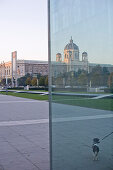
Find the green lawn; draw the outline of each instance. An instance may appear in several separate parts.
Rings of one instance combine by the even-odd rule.
[[[18,93],[8,92],[7,96],[8,95],[19,97],[31,99],[40,100],[48,100],[48,95],[32,94],[24,93]],[[2,92],[0,93],[6,95],[6,92]]]
[[[100,92],[90,92],[78,91],[80,92],[76,91],[52,91],[55,93],[76,93],[80,94],[78,93],[85,94],[111,94],[113,93]]]
[[[85,107],[98,109],[105,110],[109,110],[113,111],[113,99],[109,98],[103,99],[95,99],[83,97],[77,96],[79,97],[75,96],[68,96],[54,95],[53,97],[53,101],[56,103],[66,104],[71,105]]]
[[[14,91],[12,90],[17,91],[32,91],[45,92],[49,92],[45,90],[32,90],[34,89],[28,90],[20,89],[20,90],[8,89],[8,90],[12,91],[10,90]]]
[[[53,95],[52,97],[52,101],[55,103],[65,104],[70,105],[84,107],[99,109],[104,110],[109,110],[113,111],[113,99],[109,98],[103,99],[94,99],[85,97],[77,96],[67,96],[57,95]],[[40,100],[48,100],[48,95],[33,94],[23,93],[18,93],[8,92],[8,95],[19,97],[27,98],[31,99]],[[6,95],[6,92],[2,92],[0,93]]]

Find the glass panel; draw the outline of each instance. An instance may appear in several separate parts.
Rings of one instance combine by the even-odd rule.
[[[52,120],[51,125],[51,146],[52,170],[113,170],[113,36],[112,32],[113,28],[113,24],[112,20],[113,16],[113,1],[111,0],[59,0],[50,0],[50,6],[51,48],[51,64],[52,92],[51,111],[50,115]]]

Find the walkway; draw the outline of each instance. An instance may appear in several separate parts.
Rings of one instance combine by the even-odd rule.
[[[0,95],[0,170],[49,170],[49,142],[48,117],[48,102],[32,100],[15,97],[12,96]]]

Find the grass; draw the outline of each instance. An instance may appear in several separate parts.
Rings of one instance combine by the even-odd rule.
[[[78,91],[80,92],[76,91],[52,91],[55,93],[76,93],[80,94],[78,93],[85,94],[111,94],[113,93],[100,92],[88,92]]]
[[[89,98],[78,96],[68,96],[56,95],[52,95],[52,101],[55,103],[65,104],[70,105],[84,107],[92,108],[97,109],[105,110],[109,110],[113,111],[113,99],[111,98],[95,99]],[[8,92],[7,96],[8,95],[9,95],[13,96],[26,98],[30,99],[39,100],[48,100],[48,95],[33,94],[23,93],[18,93]],[[2,92],[0,93],[6,95],[6,92]]]
[[[19,97],[31,99],[38,100],[48,100],[48,95],[32,94],[24,93],[18,93],[8,92],[7,95],[9,95]],[[0,93],[6,95],[6,92],[2,92]]]
[[[84,107],[92,108],[97,109],[105,110],[109,110],[113,111],[113,99],[109,98],[97,99],[88,98],[84,97],[77,96],[79,97],[75,96],[65,96],[57,95],[59,96],[54,95],[53,97],[53,101],[56,103],[58,103],[70,105]]]
[[[45,92],[49,92],[45,90],[32,90],[34,89],[28,90],[26,90],[22,89],[24,90],[21,89],[19,90],[14,90],[14,91],[34,91]],[[11,91],[12,90],[13,92],[13,90],[14,89],[7,89]]]

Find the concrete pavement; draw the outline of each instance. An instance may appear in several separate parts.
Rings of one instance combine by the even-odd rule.
[[[53,150],[52,154],[53,156],[53,169],[56,170],[113,170],[113,135],[109,136],[109,137],[102,141],[101,139],[106,135],[113,131],[113,111],[100,110],[96,109],[82,107],[66,105],[53,103],[52,105],[53,117],[53,128],[52,132]],[[94,137],[98,137],[100,140],[100,145],[99,143],[100,150],[99,157],[99,161],[93,161],[92,142]]]
[[[92,139],[95,137],[102,138],[113,130],[113,111],[100,110],[75,106],[53,103],[52,106],[52,116],[53,120],[52,137],[53,145],[52,143],[53,169],[54,170],[113,170],[113,135],[100,142],[100,146],[99,161],[92,161]],[[32,100],[10,96],[0,95],[0,166],[1,170],[50,170],[49,165],[49,141],[48,118],[48,102]]]
[[[49,138],[48,121],[44,122],[43,120],[46,119],[48,120],[48,102],[32,100],[21,98],[11,96],[1,95],[0,96],[0,168],[5,170],[49,170]],[[39,120],[36,123],[35,120]]]

